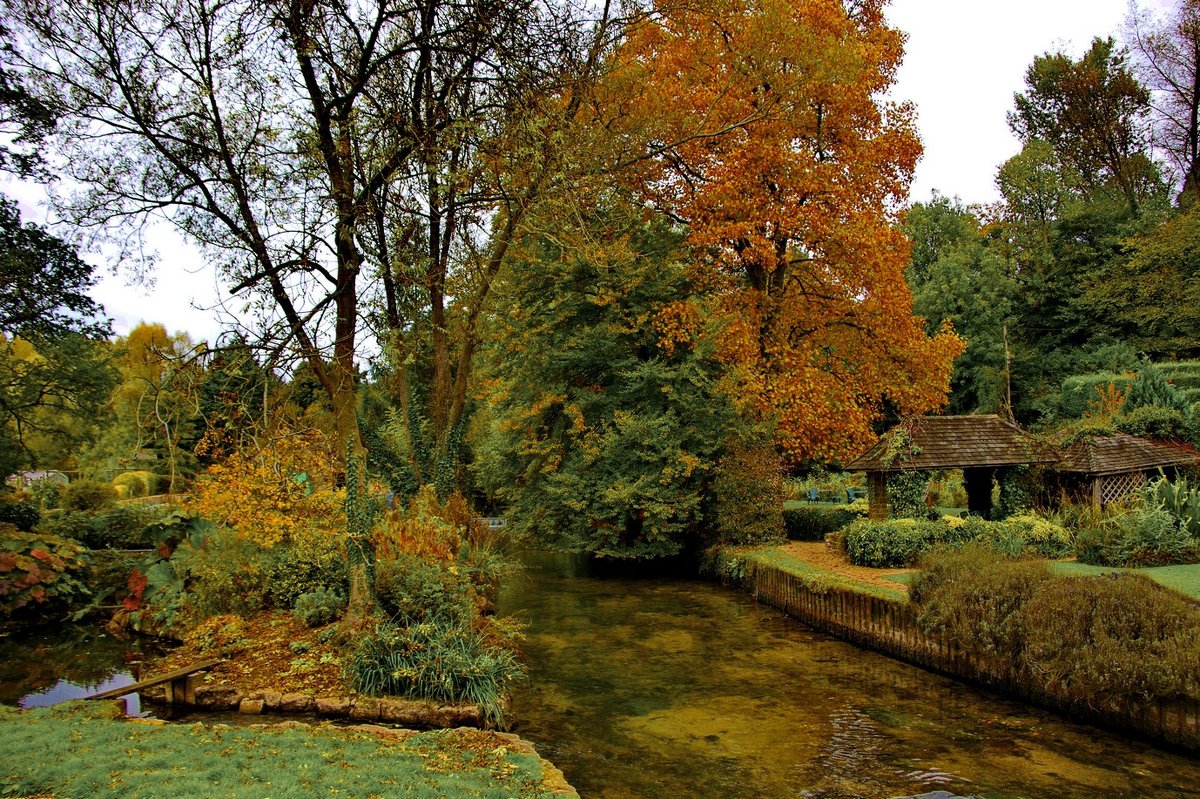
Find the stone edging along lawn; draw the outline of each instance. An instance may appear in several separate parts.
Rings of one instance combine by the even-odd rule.
[[[259,714],[265,712],[316,714],[324,717],[364,721],[379,721],[425,728],[483,727],[483,714],[478,706],[463,704],[438,704],[429,701],[387,697],[341,696],[315,697],[305,693],[268,689],[243,690],[234,686],[206,684],[206,675],[196,675],[190,679],[183,697],[177,697],[173,703],[211,710],[234,710],[247,714]],[[142,695],[151,702],[164,702],[166,690],[164,686],[154,686],[143,691]]]

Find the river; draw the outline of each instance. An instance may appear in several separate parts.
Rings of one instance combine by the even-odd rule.
[[[518,614],[526,620],[530,681],[515,695],[516,730],[562,769],[584,799],[769,799],[775,798],[876,799],[937,791],[995,799],[1063,799],[1103,797],[1200,797],[1200,758],[1170,752],[1025,706],[818,633],[741,593],[699,580],[598,577],[582,559],[564,555],[530,555],[526,571],[507,580],[497,601],[501,612]]]

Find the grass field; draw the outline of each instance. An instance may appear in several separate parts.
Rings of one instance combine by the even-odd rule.
[[[484,731],[442,731],[387,738],[351,728],[214,726],[201,724],[149,724],[142,720],[117,720],[111,703],[75,703],[25,711],[0,706],[0,795],[127,799],[137,797],[214,796],[251,799],[294,797],[402,797],[409,799],[541,799],[553,796],[542,784],[542,763],[533,755],[509,752],[510,741]]]
[[[1141,573],[1161,584],[1200,601],[1200,564],[1188,564],[1136,569],[1121,569],[1110,567],[1093,566],[1072,561],[1056,561],[1049,565],[1055,573],[1067,575],[1084,575],[1107,574],[1118,571]]]

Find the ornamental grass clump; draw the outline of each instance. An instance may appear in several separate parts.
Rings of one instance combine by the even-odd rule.
[[[361,641],[347,664],[347,677],[356,691],[369,696],[392,695],[446,702],[473,704],[479,706],[488,724],[503,726],[508,687],[525,678],[525,669],[518,659],[510,642],[487,634],[481,630],[438,620],[405,627],[387,623],[378,625],[374,633]]]

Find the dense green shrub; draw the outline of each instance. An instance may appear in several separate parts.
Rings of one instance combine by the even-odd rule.
[[[347,677],[356,691],[369,696],[386,695],[405,696],[442,702],[460,702],[480,706],[488,723],[502,725],[508,686],[524,678],[525,671],[508,642],[489,637],[479,630],[444,622],[425,622],[405,627],[383,624],[361,641],[347,664]]]
[[[1081,419],[1089,410],[1092,405],[1100,400],[1100,390],[1112,385],[1126,392],[1134,379],[1132,375],[1109,372],[1099,372],[1082,375],[1071,376],[1063,380],[1058,411],[1062,418],[1071,419]]]
[[[1184,400],[1177,390],[1169,383],[1161,370],[1153,364],[1148,362],[1141,365],[1126,394],[1122,412],[1127,414],[1144,407],[1155,407],[1175,409],[1181,412],[1187,411]]]
[[[971,542],[959,548],[937,547],[920,559],[921,570],[910,589],[910,600],[918,610],[918,622],[926,632],[955,644],[962,650],[982,658],[994,671],[1001,672],[1016,666],[1024,648],[1026,621],[1020,610],[1040,585],[1053,577],[1042,563],[1005,558],[983,542]]]
[[[1188,534],[1187,529],[1176,516],[1158,507],[1139,507],[1113,517],[1099,525],[1080,533],[1076,554],[1080,561],[1097,565],[1142,567],[1194,562],[1200,559],[1200,553],[1197,540]]]
[[[1192,438],[1188,420],[1184,413],[1177,409],[1157,406],[1141,406],[1117,417],[1115,421],[1116,429],[1120,432],[1151,439],[1172,440],[1187,440]]]
[[[303,594],[297,598],[292,610],[293,614],[307,626],[313,628],[327,625],[337,620],[345,608],[347,600],[344,594],[323,588]]]
[[[112,482],[123,498],[144,497],[158,493],[160,479],[150,471],[132,471],[123,473],[114,478]]]
[[[301,595],[322,590],[348,595],[349,581],[345,548],[337,538],[314,530],[297,535],[286,545],[277,545],[265,553],[267,563],[265,579],[267,599],[272,607],[283,609],[292,608]]]
[[[88,527],[93,515],[83,511],[56,510],[44,513],[36,529],[39,533],[82,541],[88,534]]]
[[[866,515],[865,503],[857,504],[852,506],[834,507],[803,507],[784,510],[782,515],[784,528],[787,538],[793,540],[822,540],[826,534],[839,530]]]
[[[54,480],[44,479],[35,481],[29,486],[28,491],[36,504],[43,510],[59,508],[63,489],[63,485]]]
[[[171,566],[183,583],[186,594],[184,606],[193,615],[203,617],[231,614],[246,614],[269,608],[269,577],[272,563],[270,553],[254,542],[238,535],[227,528],[215,528],[204,540],[201,546],[177,547],[170,560]]]
[[[79,480],[63,487],[59,506],[66,511],[94,511],[114,505],[118,495],[112,485],[90,480]]]
[[[16,531],[10,525],[6,531],[0,531],[0,613],[6,618],[61,614],[90,598],[90,592],[85,582],[88,563],[85,550],[76,542],[61,537]]]
[[[38,527],[39,532],[77,539],[92,549],[145,549],[154,545],[154,533],[152,525],[162,517],[162,510],[141,506],[116,505],[96,511],[60,510],[46,513]]]
[[[1012,557],[1033,554],[1049,557],[1061,557],[1071,552],[1073,544],[1070,533],[1062,527],[1035,515],[1027,514],[999,522],[990,522],[976,516],[965,518],[946,516],[936,520],[894,519],[883,521],[862,520],[845,527],[842,538],[847,556],[853,564],[884,568],[911,565],[926,551],[938,544],[960,545],[969,541],[981,541],[997,551]]]
[[[757,446],[736,447],[723,458],[717,468],[712,490],[715,501],[716,522],[720,542],[728,544],[756,544],[780,539],[784,530],[781,514],[783,498],[782,465],[772,444],[765,444]]]
[[[33,502],[12,498],[10,494],[0,495],[0,523],[6,523],[14,525],[17,529],[26,532],[32,531],[38,524],[41,518],[41,513],[37,505]]]
[[[1021,543],[1021,554],[1027,554],[1031,552],[1041,556],[1054,559],[1066,557],[1074,552],[1074,539],[1069,529],[1035,514],[1026,513],[1010,517],[996,526],[1010,531]]]
[[[921,561],[923,571],[915,580],[910,595],[923,629],[982,659],[983,664],[995,677],[1022,671],[1052,691],[1063,691],[1070,699],[1096,707],[1120,708],[1133,701],[1182,697],[1200,698],[1200,609],[1192,601],[1139,575],[1115,574],[1092,577],[1054,576],[1041,564],[1006,559],[977,542],[958,549],[938,548]]]
[[[380,606],[396,624],[407,625],[429,622],[467,624],[473,617],[475,607],[472,588],[460,575],[434,561],[424,559],[418,556],[401,553],[394,558],[380,561],[376,564],[375,593]]]
[[[1116,706],[1130,699],[1200,698],[1200,612],[1194,603],[1140,575],[1114,574],[1094,577],[1063,577],[1040,585],[1025,606],[1025,662],[1029,670],[1050,686],[1063,687],[1075,701]]]
[[[921,553],[942,539],[943,532],[947,529],[946,525],[934,521],[901,518],[882,521],[859,520],[843,530],[847,555],[853,564],[883,568],[906,566],[914,562]]]

